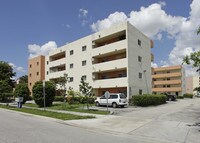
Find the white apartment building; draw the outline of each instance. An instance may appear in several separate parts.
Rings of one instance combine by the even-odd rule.
[[[66,86],[71,87],[75,90],[79,90],[79,86],[82,75],[86,81],[93,87],[95,95],[100,97],[105,91],[114,92],[122,92],[126,94],[129,98],[133,95],[147,93],[151,93],[151,61],[153,56],[151,53],[151,49],[153,46],[153,42],[128,22],[113,26],[109,29],[103,30],[80,39],[63,46],[49,53],[49,55],[45,57],[45,67],[46,71],[45,76],[45,80],[54,80],[58,78],[64,74],[64,73],[68,74],[69,80]]]

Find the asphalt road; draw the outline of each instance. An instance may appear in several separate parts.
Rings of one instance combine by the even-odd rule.
[[[140,142],[139,139],[134,139],[116,135],[103,131],[94,131],[68,125],[64,122],[59,120],[52,119],[36,116],[34,116],[17,112],[5,110],[6,109],[0,109],[0,143],[94,143],[92,142],[99,143],[130,143],[134,142],[135,143]]]

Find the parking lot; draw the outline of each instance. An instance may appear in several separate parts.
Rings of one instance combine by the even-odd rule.
[[[139,107],[117,108],[109,108],[114,114],[91,120],[71,121],[66,121],[65,123],[76,126],[97,131],[98,132],[107,132],[114,135],[118,136],[122,136],[130,138],[138,138],[145,142],[156,142],[160,143],[165,142],[176,142],[181,143],[185,142],[192,143],[198,143],[200,140],[200,131],[199,133],[200,127],[198,126],[192,126],[196,123],[200,122],[200,98],[196,98],[192,99],[183,99],[173,102],[169,102],[166,104],[158,106],[146,107]],[[96,107],[102,109],[106,110],[106,107]]]

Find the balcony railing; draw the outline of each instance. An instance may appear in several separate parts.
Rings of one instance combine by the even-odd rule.
[[[51,68],[52,67],[56,67],[60,65],[62,65],[66,63],[66,58],[64,58],[54,61],[49,62],[49,67]]]
[[[152,88],[152,92],[178,92],[182,91],[182,88],[180,87],[170,87],[168,88]]]
[[[127,45],[127,40],[121,40],[123,41],[119,41],[111,44],[106,45],[96,48],[92,49],[92,57],[105,54],[115,52],[121,50],[126,49]]]
[[[120,87],[124,87],[128,86],[128,82],[127,77],[123,77],[119,78],[106,79],[98,80],[94,80],[93,83],[93,88],[105,88]]]
[[[167,80],[163,81],[153,81],[153,84],[156,85],[172,85],[181,84],[182,83],[181,80]]]
[[[164,78],[177,77],[181,77],[182,76],[181,72],[177,72],[179,73],[170,73],[162,74],[158,74],[152,75],[152,78]]]
[[[93,72],[97,72],[106,71],[118,69],[126,68],[128,64],[127,62],[127,58],[125,58],[123,59],[115,60],[102,63],[96,64],[93,65]]]

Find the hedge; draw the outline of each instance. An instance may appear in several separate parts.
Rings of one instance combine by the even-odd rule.
[[[185,99],[186,98],[193,98],[193,94],[189,94],[187,93],[183,95]]]
[[[184,96],[177,96],[177,99],[184,99]]]
[[[62,96],[55,96],[54,101],[58,101],[63,102],[64,101],[64,97]]]
[[[146,94],[144,95],[136,95],[132,96],[132,98],[130,100],[130,104],[132,105],[145,107],[146,106],[154,105],[158,105],[166,103],[167,97],[166,99],[166,95],[158,95],[150,94]]]

